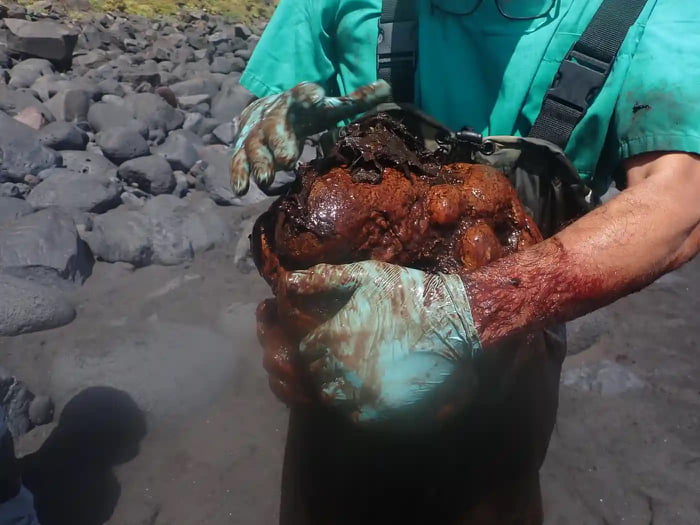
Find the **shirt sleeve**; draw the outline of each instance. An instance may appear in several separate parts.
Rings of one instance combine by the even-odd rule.
[[[335,90],[336,78],[336,69],[333,58],[333,43],[331,38],[338,0],[281,0],[256,47],[247,67],[240,81],[242,85],[259,97],[275,94],[288,89],[303,81],[315,82],[331,92]]]
[[[620,161],[642,153],[657,151],[679,151],[700,154],[700,4],[696,2],[682,2],[682,6],[676,1],[658,0],[645,29],[625,80],[616,105],[611,129],[617,148]]]

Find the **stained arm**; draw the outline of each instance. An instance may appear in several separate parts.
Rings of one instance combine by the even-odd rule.
[[[463,276],[468,292],[477,329],[485,347],[522,332],[573,319],[611,303],[627,294],[640,290],[662,275],[679,267],[694,257],[700,250],[700,156],[682,153],[655,153],[638,156],[626,162],[628,189],[542,243]]]

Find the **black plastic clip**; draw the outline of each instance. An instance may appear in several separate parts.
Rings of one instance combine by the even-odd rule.
[[[562,63],[552,85],[548,91],[546,97],[557,101],[584,114],[591,105],[605,83],[610,68],[610,64],[596,59],[575,50],[571,50]]]

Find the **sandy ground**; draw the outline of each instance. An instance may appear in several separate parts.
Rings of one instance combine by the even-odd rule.
[[[110,525],[214,524],[273,525],[276,521],[287,412],[268,391],[254,332],[254,307],[269,291],[256,273],[242,273],[233,262],[236,243],[205,253],[185,267],[153,267],[132,271],[124,266],[98,263],[90,280],[73,295],[80,315],[71,325],[55,330],[0,340],[1,363],[28,382],[35,392],[53,395],[59,410],[80,391],[91,386],[110,386],[127,392],[145,413],[148,431],[143,439],[123,444],[134,449],[122,465],[115,459],[89,469],[90,498],[65,465],[51,473],[52,487],[61,487],[63,500],[95,508],[95,516],[111,514]],[[570,385],[562,385],[559,418],[542,476],[548,524],[700,524],[700,260],[694,263],[604,310],[584,351],[567,358],[564,375]],[[18,444],[22,455],[44,450],[42,458],[51,456],[44,440],[56,429],[56,423],[35,430]],[[229,220],[240,223],[241,210],[223,209]],[[54,523],[74,523],[69,517],[56,515]],[[611,367],[590,379],[601,363]]]

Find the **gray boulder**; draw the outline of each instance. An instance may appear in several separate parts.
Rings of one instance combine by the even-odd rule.
[[[91,100],[89,93],[81,89],[72,89],[59,92],[45,103],[57,121],[74,122],[78,122],[86,120]]]
[[[131,129],[124,127],[110,128],[97,134],[96,141],[106,157],[113,162],[118,165],[129,160],[148,155],[151,152],[149,146],[145,139],[137,132]]]
[[[11,61],[10,57],[5,48],[0,48],[0,68],[2,68],[6,69],[10,67],[11,67]]]
[[[64,172],[55,174],[40,182],[27,196],[27,202],[36,209],[40,209],[55,206],[87,212],[101,213],[120,205],[121,184],[101,176],[91,176],[64,170]]]
[[[216,212],[216,207],[212,201],[200,193],[192,196],[191,200],[178,198],[172,195],[159,195],[149,200],[138,209],[119,208],[94,218],[92,230],[84,233],[85,238],[96,257],[109,262],[123,261],[141,267],[151,264],[174,265],[191,260],[195,254],[211,247],[216,244],[229,241],[231,237],[230,227]]]
[[[117,166],[102,155],[85,151],[62,151],[63,163],[64,167],[74,172],[89,175],[101,176],[107,178],[116,177]]]
[[[221,56],[219,57],[215,57],[211,65],[210,70],[214,73],[218,73],[227,74],[235,71],[239,72],[245,70],[245,61],[241,58],[234,56],[229,56],[227,57]]]
[[[23,110],[30,107],[38,109],[41,113],[46,121],[50,122],[54,120],[53,115],[50,110],[29,92],[12,89],[0,83],[0,110],[14,117]]]
[[[69,323],[75,318],[76,312],[72,306],[59,291],[50,288],[27,280],[0,273],[0,318],[0,336],[11,336],[59,327]]]
[[[242,38],[246,40],[252,36],[252,31],[248,25],[241,23],[236,23],[234,26],[234,32],[235,36]]]
[[[216,78],[212,76],[202,76],[204,77],[193,78],[173,84],[170,87],[176,96],[180,97],[196,95],[207,94],[213,97],[218,93],[222,83]]]
[[[242,59],[246,62],[249,61],[252,55],[252,49],[239,49],[234,52],[234,56],[235,56]]]
[[[237,126],[233,122],[229,122],[220,125],[215,128],[212,132],[215,137],[223,144],[230,146],[236,141],[238,134]]]
[[[122,81],[126,82],[135,86],[145,84],[153,88],[161,84],[162,80],[162,77],[160,72],[156,70],[149,71],[144,68],[139,67],[123,71],[121,77]]]
[[[195,52],[189,47],[182,47],[174,50],[171,56],[172,62],[180,64],[194,61],[196,58]]]
[[[211,116],[222,122],[227,122],[240,115],[244,108],[255,98],[253,94],[235,80],[225,81],[222,86],[221,90],[213,100],[211,108]]]
[[[33,212],[32,206],[23,199],[0,196],[0,225],[6,222],[10,222]]]
[[[84,150],[88,142],[88,135],[82,130],[73,124],[66,122],[54,122],[47,125],[39,131],[38,138],[40,143],[45,146],[58,151],[65,150]]]
[[[31,86],[32,91],[36,92],[43,101],[47,101],[52,97],[61,92],[78,90],[83,91],[87,94],[89,100],[94,100],[102,93],[96,83],[86,78],[77,78],[72,80],[66,79],[57,75],[43,76],[37,79],[35,83]]]
[[[0,197],[4,197],[15,198],[21,199],[29,193],[29,185],[22,183],[14,183],[7,182],[3,183],[0,183]]]
[[[48,20],[42,20],[35,22],[16,19],[6,19],[5,24],[9,31],[7,37],[7,46],[12,51],[26,55],[50,60],[61,67],[70,67],[72,54],[78,39],[78,33],[74,30],[56,22]]]
[[[60,165],[61,161],[60,154],[42,145],[39,140],[37,132],[31,128],[17,121],[4,113],[0,111],[0,182],[21,182],[27,174],[37,175],[42,170]]]
[[[184,121],[184,114],[171,106],[161,97],[154,93],[139,93],[130,95],[125,98],[126,105],[132,108],[136,119],[143,121],[150,130],[159,129],[169,132],[181,127]]]
[[[105,103],[101,102],[92,105],[89,110],[87,116],[87,120],[91,127],[98,133],[107,129],[121,127],[132,129],[138,132],[144,138],[148,136],[148,127],[145,122],[135,119],[132,111],[123,105],[119,105],[111,103]]]
[[[208,104],[211,99],[210,95],[206,94],[202,94],[198,95],[192,95],[179,97],[178,101],[181,108],[185,110],[192,110],[202,104]]]
[[[154,149],[154,154],[165,158],[170,164],[173,170],[177,170],[185,172],[189,171],[200,158],[196,147],[203,145],[200,138],[194,134],[184,130],[180,130],[169,135],[164,144]]]
[[[47,285],[64,285],[68,282],[82,283],[91,273],[93,261],[89,250],[78,234],[74,221],[68,213],[56,208],[50,208],[24,216],[0,226],[0,270],[17,277],[29,279]]]
[[[201,113],[188,113],[185,123],[183,125],[183,129],[192,132],[201,137],[210,133],[221,124],[219,120],[204,117]]]
[[[155,156],[147,156],[131,160],[122,164],[118,170],[119,177],[128,183],[133,183],[137,184],[139,188],[151,194],[156,195],[172,192],[176,183],[173,172],[169,162],[164,157],[153,155]]]
[[[115,79],[110,78],[102,81],[98,84],[98,89],[103,95],[108,94],[117,96],[122,97],[126,94],[126,92],[122,84]]]
[[[36,58],[31,58],[18,63],[10,71],[10,78],[9,86],[15,88],[28,88],[34,84],[40,76],[50,76],[54,74],[54,69],[51,63],[47,60]]]

